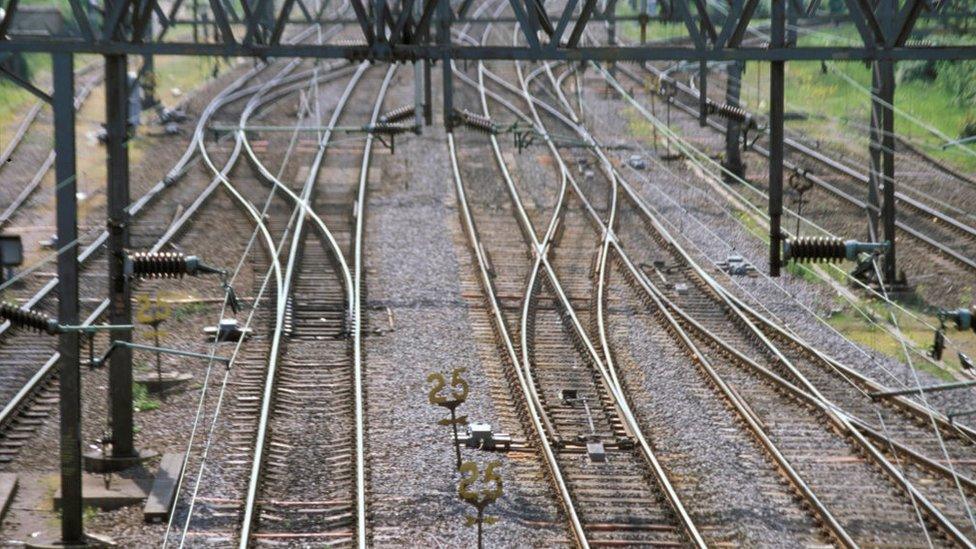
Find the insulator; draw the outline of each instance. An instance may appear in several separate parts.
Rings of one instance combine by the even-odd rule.
[[[784,259],[788,261],[793,260],[799,262],[830,262],[835,263],[845,260],[858,261],[859,254],[866,253],[872,254],[886,250],[890,245],[887,241],[878,243],[874,242],[862,242],[855,240],[844,240],[833,237],[803,237],[785,241],[783,245]]]
[[[935,42],[925,39],[910,39],[905,42],[905,47],[914,48],[929,48],[936,47]]]
[[[41,312],[20,308],[13,304],[6,302],[0,302],[0,317],[9,321],[13,326],[29,328],[41,332],[45,332],[52,335],[58,333],[58,324],[57,320]]]
[[[801,237],[787,242],[785,246],[785,259],[800,262],[840,262],[846,258],[845,242],[839,238],[825,237]]]
[[[334,44],[341,47],[364,47],[368,45],[368,44],[362,41],[358,40],[340,39],[342,40],[336,40]]]
[[[378,121],[381,123],[393,123],[402,121],[413,117],[415,113],[413,105],[403,105],[403,106],[390,110],[379,117]]]
[[[379,133],[387,135],[394,135],[413,131],[413,127],[408,125],[402,124],[380,122],[366,128],[373,133]]]
[[[132,278],[144,279],[163,278],[180,278],[187,274],[191,274],[195,269],[184,254],[173,252],[136,252],[128,255],[125,267],[125,273]]]
[[[465,109],[466,110],[456,111],[462,123],[476,130],[490,134],[496,134],[498,130],[491,120],[483,115],[479,115]]]

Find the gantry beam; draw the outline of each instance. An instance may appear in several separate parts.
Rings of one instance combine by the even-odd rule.
[[[478,22],[516,22],[522,32],[523,44],[470,46],[435,39],[431,28],[438,0],[350,0],[351,14],[310,14],[302,0],[206,0],[204,13],[193,12],[193,25],[204,15],[218,28],[212,42],[164,37],[174,24],[187,24],[176,17],[183,0],[176,0],[165,13],[157,0],[102,0],[106,7],[101,28],[95,28],[79,0],[71,0],[64,27],[77,30],[75,36],[40,36],[31,32],[17,32],[11,22],[19,9],[19,0],[6,0],[7,13],[0,23],[0,52],[82,53],[108,55],[173,55],[285,57],[366,59],[383,61],[464,60],[670,61],[681,60],[702,62],[730,60],[779,62],[829,60],[869,61],[934,60],[976,59],[976,44],[948,46],[907,45],[918,19],[940,15],[929,0],[897,0],[893,12],[880,13],[873,0],[843,0],[849,12],[839,17],[856,28],[864,44],[842,47],[799,46],[788,40],[783,44],[764,47],[744,42],[748,30],[757,28],[753,20],[760,0],[734,0],[724,14],[704,0],[674,0],[674,14],[616,16],[615,0],[602,4],[594,0],[570,0],[558,8],[537,0],[509,0],[510,12],[496,17],[477,17]],[[630,18],[634,20],[676,18],[686,31],[687,45],[648,44],[595,46],[580,41],[586,29]],[[281,44],[289,26],[313,23],[348,26],[364,45]],[[816,1],[805,4],[794,0],[789,7],[790,25],[811,26],[818,22]],[[455,0],[448,5],[448,27],[475,21],[464,17],[471,2]],[[161,30],[153,34],[150,22],[154,14]],[[294,9],[297,4],[304,17]]]
[[[536,50],[523,46],[400,45],[374,48],[369,46],[290,44],[266,45],[179,43],[90,42],[80,40],[19,39],[0,42],[0,51],[120,55],[148,55],[254,57],[268,58],[290,57],[390,61],[411,61],[419,58],[437,61],[446,57],[456,60],[531,60],[594,61],[728,61],[732,60],[755,61],[866,61],[959,60],[976,59],[976,46],[912,47],[885,49],[853,47],[821,47],[769,48],[749,47],[706,49],[646,45],[642,47],[625,46],[564,48],[546,47]]]

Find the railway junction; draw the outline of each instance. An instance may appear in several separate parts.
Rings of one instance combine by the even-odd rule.
[[[976,251],[976,5],[964,0],[198,0],[1,0],[0,5],[0,425],[0,545],[16,547],[591,547],[976,547],[975,295]]]

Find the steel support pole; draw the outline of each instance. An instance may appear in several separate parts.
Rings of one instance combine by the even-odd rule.
[[[423,61],[416,61],[413,63],[414,97],[414,123],[418,128],[422,126],[423,122]]]
[[[701,60],[699,64],[699,73],[698,77],[699,91],[699,123],[701,127],[707,126],[708,104],[707,87],[708,89],[708,70],[707,61]]]
[[[881,209],[880,200],[880,195],[882,184],[882,177],[881,154],[882,142],[881,138],[883,113],[879,99],[882,95],[880,77],[880,68],[878,63],[872,63],[872,79],[871,116],[869,130],[869,164],[868,207],[868,238],[873,241],[880,240],[879,219]]]
[[[796,47],[798,39],[798,14],[794,2],[787,0],[786,11],[787,22],[786,37],[786,43],[791,47]]]
[[[192,10],[193,21],[192,22],[192,29],[193,43],[199,43],[199,32],[198,27],[199,15],[199,11],[198,0],[192,0],[191,4]]]
[[[58,280],[58,319],[61,324],[79,324],[79,279],[76,241],[78,237],[77,220],[74,90],[74,66],[72,54],[52,54],[54,89],[54,113],[56,193],[56,217],[58,252],[57,262]],[[81,408],[79,332],[70,331],[59,334],[60,460],[62,501],[61,508],[61,540],[64,545],[84,544],[85,539],[83,529],[81,430]]]
[[[144,93],[143,100],[143,107],[155,105],[156,99],[155,94],[156,78],[154,62],[154,55],[150,53],[143,55],[143,69],[142,71],[143,77],[140,82],[143,86]],[[150,38],[154,37],[154,26],[155,14],[151,14],[148,20],[146,33]],[[147,78],[150,85],[145,85]]]
[[[432,72],[431,61],[424,59],[424,113],[425,123],[428,127],[433,124],[432,103],[432,83],[431,72]]]
[[[885,253],[883,264],[884,277],[889,284],[897,281],[896,256],[896,237],[895,164],[894,114],[893,107],[895,91],[895,63],[889,60],[879,62],[880,92],[882,123],[882,150],[883,198],[882,215],[884,234],[884,239],[891,243]],[[894,20],[897,9],[895,0],[880,0],[881,17],[887,37],[894,35]],[[890,43],[885,47],[890,50]]]
[[[131,292],[130,284],[124,274],[123,262],[125,251],[129,245],[129,215],[127,209],[129,202],[128,116],[129,94],[127,79],[127,58],[123,55],[105,55],[105,71],[108,190],[107,188],[109,287],[109,323],[116,325],[132,325]],[[129,348],[121,348],[111,357],[109,377],[110,406],[112,429],[112,458],[131,458],[136,456],[133,440],[132,355]],[[114,339],[128,342],[132,341],[131,329],[115,332]]]
[[[450,132],[453,128],[453,78],[451,62],[451,57],[448,52],[442,58],[443,111],[444,124],[446,131]],[[439,45],[445,46],[450,44],[450,32],[451,10],[449,0],[438,0],[438,28],[437,41]]]
[[[414,113],[415,125],[419,128],[423,125],[426,108],[424,102],[424,71],[425,61],[417,60],[413,62],[414,74]],[[418,2],[413,5],[413,14],[414,20],[419,20],[422,15],[422,4]]]
[[[894,63],[890,61],[881,61],[879,65],[881,76],[881,93],[883,121],[882,128],[882,160],[883,186],[883,201],[882,212],[884,235],[884,239],[891,243],[885,252],[884,263],[884,274],[887,281],[892,282],[897,280],[896,263],[896,234],[895,164],[894,115],[892,107],[894,99],[895,86]]]
[[[770,276],[776,277],[780,275],[781,259],[781,226],[783,185],[784,123],[785,61],[771,61],[770,83],[769,146],[769,195],[768,212],[770,220]],[[785,43],[785,0],[772,0],[771,20],[772,44],[773,49],[783,48]]]
[[[607,7],[611,8],[607,14],[606,12],[607,22],[607,34],[608,44],[611,46],[617,46],[616,31],[616,1],[608,2]],[[609,62],[609,72],[612,78],[616,78],[616,62]],[[611,90],[613,88],[607,88]]]
[[[730,117],[727,121],[726,128],[725,151],[725,159],[724,166],[730,173],[723,174],[727,184],[734,184],[740,179],[744,178],[744,168],[741,157],[740,142],[742,128],[740,122]],[[740,106],[741,80],[743,73],[744,63],[738,61],[729,63],[725,100],[728,105],[735,106]]]
[[[646,43],[646,33],[648,18],[648,0],[640,0],[640,20],[639,18],[640,26],[640,44],[643,45]]]
[[[156,101],[155,86],[155,78],[154,57],[151,53],[143,56],[143,66],[146,67],[143,75],[143,79],[141,82],[145,94],[143,98],[143,107],[155,105]],[[146,79],[150,79],[150,85],[145,85]]]

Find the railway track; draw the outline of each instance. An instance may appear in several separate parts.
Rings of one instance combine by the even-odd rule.
[[[36,160],[40,160],[40,166],[34,169],[32,150],[22,151],[23,148],[27,148],[40,142],[51,142],[50,126],[46,124],[40,127],[34,127],[44,109],[43,101],[37,101],[28,109],[10,140],[0,154],[0,175],[7,181],[23,181],[27,182],[20,190],[5,197],[6,205],[0,215],[0,229],[6,227],[28,199],[33,195],[53,167],[55,152],[53,148],[45,155],[41,154]],[[74,100],[75,111],[80,110],[94,88],[102,82],[104,75],[95,62],[76,71],[75,77],[81,79]],[[19,157],[25,157],[25,162],[12,162],[15,154]]]
[[[687,330],[721,355],[732,355],[743,365],[748,365],[766,379],[735,381],[739,391],[750,404],[750,408],[761,416],[769,398],[755,393],[764,382],[793,397],[803,393],[793,390],[799,387],[807,391],[803,399],[824,414],[837,413],[842,419],[827,422],[849,431],[860,430],[851,437],[894,482],[901,485],[950,539],[968,546],[973,533],[972,515],[967,500],[968,483],[952,470],[953,459],[966,462],[973,451],[971,434],[948,423],[942,416],[904,400],[885,404],[872,401],[867,393],[868,385],[878,388],[848,367],[840,365],[775,329],[774,323],[763,320],[763,326],[789,345],[781,347],[773,344],[751,323],[762,317],[753,312],[753,320],[730,301],[727,293],[699,269],[656,220],[624,181],[618,183],[626,192],[636,226],[626,224],[626,211],[622,209],[616,234],[642,265],[654,265],[654,273],[640,273],[631,268],[631,276],[644,279],[640,284],[657,295],[656,304],[661,310],[668,309],[682,318]],[[655,288],[658,278],[671,289],[682,283],[688,292],[678,293]],[[646,237],[656,234],[658,248],[671,254],[645,256],[655,247]],[[771,415],[783,410],[782,404],[765,408]],[[913,451],[898,440],[922,443]],[[899,471],[893,465],[906,461],[917,460]],[[891,461],[883,459],[879,453],[890,449]],[[871,437],[878,447],[868,447],[867,437]],[[793,432],[811,433],[794,425]],[[842,510],[850,504],[837,503]],[[924,475],[915,469],[929,469]],[[813,362],[820,364],[813,372]],[[668,273],[660,272],[662,264]]]
[[[512,324],[521,323],[522,344],[517,346],[510,336],[502,340],[504,347],[517,366],[524,398],[534,413],[536,438],[547,450],[549,469],[577,542],[584,546],[610,540],[635,542],[640,541],[682,545],[687,541],[680,526],[672,517],[662,493],[648,478],[647,465],[634,447],[616,411],[612,397],[599,380],[594,378],[593,366],[582,356],[571,334],[567,332],[559,301],[551,288],[542,288],[544,283],[537,280],[530,288],[531,297],[524,309],[504,310],[492,286],[517,287],[524,281],[513,278],[511,270],[502,270],[516,254],[503,254],[493,243],[477,238],[478,232],[490,230],[494,240],[525,246],[514,223],[495,223],[489,219],[498,213],[487,203],[467,199],[460,163],[455,155],[452,162],[457,162],[456,183],[467,221],[472,250],[481,263],[487,296],[494,305],[497,330],[507,334]],[[612,466],[596,469],[585,458],[588,440],[608,440],[604,447]],[[521,272],[532,271],[529,260],[522,251]],[[566,400],[559,398],[562,389],[576,392],[575,398]],[[493,274],[489,274],[487,257],[491,257]],[[532,373],[526,371],[524,362],[532,364]],[[454,137],[449,135],[449,146],[454,149]],[[516,348],[527,349],[518,356]],[[505,263],[495,262],[505,256]]]
[[[274,401],[262,414],[261,423],[268,423],[266,442],[260,439],[264,430],[259,428],[257,447],[265,446],[270,450],[266,463],[253,469],[248,499],[256,506],[258,494],[266,494],[253,535],[257,539],[281,537],[312,540],[322,537],[339,542],[365,543],[365,462],[363,454],[363,406],[360,349],[359,303],[361,298],[362,206],[353,213],[348,204],[361,204],[367,182],[373,139],[369,136],[363,152],[360,178],[353,186],[330,185],[321,202],[316,201],[320,169],[331,132],[326,132],[307,178],[301,202],[314,204],[313,211],[327,212],[322,227],[332,234],[310,250],[308,239],[300,243],[301,229],[294,231],[285,278],[295,277],[295,292],[290,295],[287,283],[282,293],[289,301],[288,336],[277,373],[269,370],[263,402]],[[305,423],[294,421],[297,410],[324,424],[327,433],[314,445],[307,444]],[[361,65],[340,100],[329,126],[335,126],[351,92],[368,65]],[[369,121],[376,122],[395,68],[391,67],[383,80]],[[319,489],[321,496],[316,502],[295,501],[310,485]],[[312,465],[312,470],[302,475],[288,470],[300,464]],[[248,518],[245,514],[241,544],[246,546]],[[328,463],[324,471],[311,464]],[[300,508],[288,507],[288,499]],[[277,447],[279,456],[270,453]],[[297,264],[301,269],[292,275]],[[260,453],[253,463],[259,464]]]
[[[235,146],[220,169],[206,153],[207,161],[220,183],[236,196],[259,231],[267,253],[275,258],[281,250],[289,252],[285,267],[278,259],[265,275],[261,294],[267,291],[274,314],[267,319],[270,330],[257,348],[249,346],[247,355],[242,356],[243,371],[232,379],[224,381],[222,393],[230,382],[235,400],[229,412],[230,425],[222,424],[219,432],[208,435],[202,456],[193,458],[193,465],[200,473],[179,519],[183,523],[181,539],[220,540],[222,544],[238,540],[242,546],[264,539],[271,543],[292,538],[296,534],[298,515],[316,518],[321,526],[332,519],[341,521],[341,505],[307,501],[273,499],[281,472],[290,470],[281,466],[281,457],[288,454],[287,433],[283,426],[275,426],[273,410],[286,417],[302,397],[308,405],[317,403],[319,412],[338,403],[322,400],[327,394],[315,391],[297,378],[305,375],[304,382],[320,379],[323,387],[342,372],[310,371],[299,355],[289,359],[284,340],[300,330],[306,338],[313,332],[327,333],[332,328],[319,317],[312,319],[304,315],[322,308],[336,309],[331,288],[319,289],[316,299],[308,300],[291,298],[291,289],[311,284],[324,274],[314,248],[305,251],[304,241],[317,239],[304,229],[305,218],[313,218],[331,240],[331,234],[307,204],[329,139],[313,145],[311,157],[301,144],[296,148],[297,130],[291,144],[282,145],[287,151],[282,166],[292,167],[288,161],[292,153],[309,161],[307,181],[297,194],[269,171],[244,130],[235,132]],[[289,84],[279,89],[264,89],[249,102],[237,125],[245,128],[251,115],[260,109],[277,108],[281,98],[301,92],[312,82],[324,82],[341,76],[349,71],[333,69],[318,77],[308,70],[286,76],[299,64],[296,60],[280,73],[277,81]],[[212,440],[219,447],[230,452],[229,469],[219,472],[204,471]],[[268,186],[272,187],[263,212],[252,206]],[[243,152],[251,168],[234,170]],[[269,500],[257,500],[268,479]],[[285,230],[280,244],[276,244],[271,231]],[[351,89],[366,67],[360,67],[347,90]],[[343,452],[324,445],[319,451],[334,450],[333,461]],[[347,333],[348,319],[343,318],[338,333]],[[219,409],[214,412],[214,428],[223,413]],[[344,96],[335,113],[341,112],[349,96]],[[343,297],[348,299],[348,285],[342,285]],[[266,283],[273,274],[274,286],[269,290]],[[341,302],[337,307],[341,318],[344,308]],[[299,406],[311,414],[313,406]],[[335,341],[336,346],[350,345],[345,341]],[[347,472],[340,471],[332,478],[337,479]],[[348,505],[356,509],[356,497]],[[308,391],[300,395],[299,385]],[[303,318],[314,325],[304,326]],[[316,532],[306,537],[316,539]],[[356,452],[354,463],[362,453]],[[342,398],[337,390],[333,397]],[[335,317],[335,309],[327,317]]]
[[[180,159],[166,175],[129,206],[133,224],[133,244],[141,239],[150,244],[153,250],[161,250],[190,226],[197,213],[217,188],[220,180],[212,180],[208,186],[197,174],[199,158],[197,151],[204,137],[204,130],[215,114],[229,105],[233,105],[261,88],[262,84],[247,86],[249,79],[261,78],[266,66],[260,65],[246,72],[217,94],[201,115],[189,144]],[[0,324],[0,357],[10,357],[8,364],[14,367],[4,369],[4,406],[0,413],[0,464],[11,461],[34,431],[41,425],[55,408],[58,354],[55,348],[56,340],[27,331],[12,329],[8,321]],[[82,236],[78,244],[83,295],[102,295],[106,293],[104,245],[108,237],[108,231],[101,231]],[[20,283],[15,293],[21,297],[22,307],[53,312],[58,279],[33,276]],[[108,308],[108,299],[82,302],[83,326],[95,323]],[[95,339],[103,348],[108,342],[103,336]],[[172,207],[172,203],[189,204],[185,209]],[[171,212],[175,209],[181,214],[174,219]],[[171,204],[164,207],[163,196]],[[187,183],[177,184],[187,178]]]
[[[547,179],[503,150],[496,135],[446,134],[460,216],[510,393],[506,395],[528,437],[525,446],[542,465],[564,514],[569,542],[581,546],[681,546],[787,544],[861,546],[973,545],[976,528],[967,498],[975,491],[972,432],[908,399],[873,401],[869,393],[883,388],[789,334],[718,285],[660,223],[577,118],[562,89],[572,70],[556,75],[548,63],[525,73],[520,62],[514,65],[518,86],[479,62],[476,79],[457,73],[477,88],[481,113],[494,120],[489,98],[540,132],[558,176]],[[215,193],[223,189],[253,226],[264,260],[253,262],[256,302],[247,324],[256,328],[249,346],[238,345],[220,391],[228,409],[218,407],[201,454],[186,455],[197,482],[179,493],[181,532],[166,536],[165,543],[197,546],[368,545],[361,351],[365,206],[374,135],[369,134],[360,156],[332,146],[333,130],[318,130],[313,140],[280,134],[259,142],[255,131],[235,130],[232,142],[207,140],[201,129],[225,116],[242,128],[260,118],[291,119],[284,101],[306,91],[316,106],[324,93],[317,87],[352,72],[326,127],[365,115],[375,124],[396,66],[387,69],[369,113],[346,113],[345,107],[370,70],[368,66],[303,70],[295,60],[270,77],[254,69],[218,95],[202,118],[185,157],[158,188],[138,202],[135,214],[194,168],[191,205],[152,242],[156,251],[179,238]],[[1,414],[1,463],[55,402],[50,394],[58,357],[36,340],[23,338],[34,355],[10,358],[26,368],[51,356]],[[595,175],[578,178],[552,139],[551,125],[577,133]],[[487,185],[471,185],[479,172],[460,154],[461,140],[488,147],[498,172]],[[333,153],[343,165],[360,160],[356,182],[323,179]],[[697,410],[657,395],[661,383],[676,384],[687,398],[700,400]],[[323,124],[319,108],[307,102],[299,123]],[[95,303],[85,323],[96,322],[106,302]],[[0,361],[18,351],[18,346],[0,346]],[[740,516],[762,502],[762,517]],[[55,286],[35,295],[39,308]],[[730,505],[738,490],[748,495]],[[777,539],[763,537],[778,526]]]
[[[496,137],[490,136],[492,149],[504,182],[495,193],[508,191],[515,217],[504,229],[492,227],[493,240],[517,244],[517,233],[521,232],[525,267],[514,271],[528,276],[518,281],[509,279],[505,286],[525,286],[517,325],[496,308],[497,328],[505,334],[511,325],[520,335],[518,347],[522,357],[513,357],[521,367],[522,391],[535,419],[534,434],[541,445],[552,481],[568,519],[571,532],[579,545],[622,545],[640,543],[704,546],[705,542],[638,427],[629,406],[588,337],[572,300],[546,256],[556,236],[562,198],[567,186],[565,179],[554,189],[537,193],[529,206],[522,200],[506,167]],[[459,199],[462,203],[473,251],[484,269],[495,246],[477,238],[476,224],[490,222],[484,203],[468,202],[453,135],[448,136]],[[492,285],[505,279],[492,262],[492,280],[486,280],[485,289],[490,301],[498,302]],[[551,199],[554,190],[558,197],[550,214],[544,195]],[[487,115],[487,102],[482,85],[481,106]],[[507,347],[514,356],[515,346],[509,338]]]
[[[896,191],[896,198],[902,207],[895,225],[899,230],[929,248],[970,270],[976,269],[976,228],[970,222],[964,211],[946,211],[946,206],[939,208],[926,193],[904,191]],[[858,197],[867,195],[868,176],[863,173],[819,150],[794,138],[787,137],[784,141],[788,157],[784,160],[784,167],[789,170],[822,168],[814,173],[808,173],[807,178],[830,196],[858,215],[866,215],[872,208],[866,200]],[[676,94],[670,101],[681,112],[697,118],[698,90],[673,79],[679,93],[691,99],[694,104],[682,102]],[[644,83],[640,75],[625,66],[618,66],[618,72],[637,82]],[[768,149],[762,141],[751,145],[750,149],[764,158],[768,158]],[[725,126],[711,117],[706,126],[724,136]],[[661,76],[662,70],[649,66],[643,66],[653,76]]]
[[[570,243],[562,253],[558,245],[552,253],[557,271],[561,271],[568,275],[570,287],[574,287],[587,293],[591,301],[595,294],[587,290],[589,283],[585,267],[580,266],[593,265],[594,255],[577,256],[579,247],[582,241],[586,240],[585,235],[580,233],[580,229],[587,226],[585,220],[579,219],[579,210],[574,214],[577,218],[574,222],[569,220],[574,208],[568,204],[564,211],[568,214],[561,219],[561,229],[565,233],[560,237]],[[716,514],[721,515],[723,511],[718,511],[713,507],[702,513],[700,507],[696,516],[702,520],[695,523],[708,530],[706,537],[709,543],[721,543],[735,540],[740,543],[749,543],[749,539],[755,540],[763,538],[743,538],[743,535],[755,535],[754,531],[747,534],[735,531],[735,527],[730,527],[735,521],[726,521],[716,520]],[[769,492],[780,492],[783,500],[789,501],[793,497],[788,491],[783,492],[782,487],[773,473],[774,469],[761,457],[761,451],[759,451],[760,456],[757,463],[752,464],[755,468],[752,474],[765,479],[766,484],[763,489]],[[805,512],[793,513],[785,512],[781,519],[781,524],[789,522],[795,526],[800,532],[805,528],[813,532],[817,529],[810,520],[809,515],[804,519]],[[679,490],[697,496],[691,496],[692,500],[700,499],[702,491],[717,490],[722,491],[719,487],[699,485],[689,479],[680,481],[682,485]],[[598,314],[591,311],[597,307],[593,306],[576,312],[581,318],[589,316],[591,324],[598,324]],[[827,539],[814,534],[809,543],[826,543]],[[613,358],[608,354],[605,361],[613,369]],[[668,443],[657,438],[655,446],[663,445],[667,447]],[[716,507],[721,508],[727,506],[728,498]],[[587,301],[581,294],[575,301]],[[722,421],[728,424],[728,411]],[[700,504],[696,501],[690,505],[698,508]],[[601,342],[602,347],[606,350],[606,342]],[[746,435],[745,444],[751,444]],[[561,256],[568,256],[569,257],[559,260]],[[576,209],[582,210],[577,203]],[[672,436],[671,441],[678,437]],[[775,505],[782,505],[781,501]],[[588,226],[585,231],[590,231]],[[593,339],[598,339],[594,334]],[[711,467],[716,467],[712,462]],[[784,543],[790,542],[783,539]]]
[[[3,364],[12,366],[4,369],[4,407],[0,412],[0,450],[7,461],[13,458],[23,444],[23,438],[39,426],[54,408],[51,402],[56,391],[57,363],[60,356],[55,349],[56,340],[29,331],[12,329],[8,321],[0,325],[0,356],[9,357]],[[130,207],[134,222],[138,223],[149,213],[149,223],[166,226],[165,216],[154,213],[152,205],[164,194],[176,201],[191,200],[200,187],[189,189],[181,187],[174,191],[168,189],[190,169],[192,151],[196,147],[193,140],[182,159],[164,180],[160,181]],[[79,261],[82,271],[83,293],[91,295],[104,295],[106,288],[103,274],[105,265],[102,249],[109,235],[106,230],[99,234],[89,235],[79,243]],[[23,294],[22,306],[52,312],[58,281],[56,275],[49,278],[31,277],[17,293]],[[108,300],[85,304],[82,308],[85,326],[97,321],[107,308]],[[233,90],[232,85],[223,96],[218,96],[211,105],[215,106]],[[191,216],[187,217],[170,228],[179,229]],[[207,120],[212,111],[203,115],[202,120]],[[159,243],[165,243],[169,237],[165,236]]]
[[[894,531],[885,532],[870,532],[863,530],[863,529],[857,532],[858,535],[869,539],[873,536],[884,535],[890,536],[894,534],[897,538],[905,533],[897,530],[901,527],[896,526],[898,525],[886,524],[884,528],[890,528],[894,527]],[[941,522],[943,527],[947,530],[951,536],[955,536],[958,540],[966,541],[966,537],[959,536],[959,531],[955,529],[953,523],[943,520],[937,519],[937,522]],[[846,507],[843,512],[852,513],[854,508],[851,501],[838,503],[836,498],[830,503],[837,505]],[[727,351],[728,347],[721,337],[715,337],[714,334],[711,338],[713,345],[717,344],[723,351]],[[841,469],[835,468],[834,476],[833,480],[836,481],[846,477],[839,476]],[[917,494],[914,492],[914,488],[906,483],[906,487],[912,498],[916,498]],[[707,311],[701,311],[700,314],[708,314],[709,311],[714,313],[716,304],[712,303]],[[942,514],[933,507],[929,507],[928,510],[938,517]],[[903,520],[902,527],[910,529],[914,526],[911,521],[905,523]],[[798,450],[795,442],[788,448],[795,453]],[[809,459],[803,464],[807,470],[811,469]],[[929,536],[924,530],[920,533],[916,527],[916,534],[920,535]],[[900,515],[911,517],[912,515],[910,506],[908,509],[909,512],[905,515]],[[577,258],[577,261],[570,262],[571,265],[577,265],[581,263]],[[830,477],[826,476],[827,486],[830,486]],[[924,543],[925,538],[920,537],[916,540]],[[879,515],[878,518],[883,522],[885,519],[883,515]],[[572,238],[571,241],[578,242],[578,238]],[[701,333],[707,334],[712,333],[706,330]],[[896,472],[895,477],[896,482],[899,479]],[[722,334],[722,332],[716,329],[716,333]],[[906,503],[904,499],[900,502],[904,505]],[[751,397],[758,398],[754,393]],[[564,102],[568,109],[568,102]],[[596,213],[593,215],[599,219]],[[822,472],[820,478],[824,478]],[[877,456],[875,455],[875,460],[878,460]],[[933,479],[926,479],[927,481],[931,481]],[[902,511],[906,510],[903,506]],[[865,463],[862,459],[861,463]],[[768,395],[764,398],[769,398]],[[885,492],[882,489],[882,494]],[[793,424],[795,428],[797,425]],[[957,514],[956,519],[959,518]],[[911,499],[907,502],[910,503]],[[774,410],[779,408],[773,408]],[[830,422],[824,422],[828,424]]]

